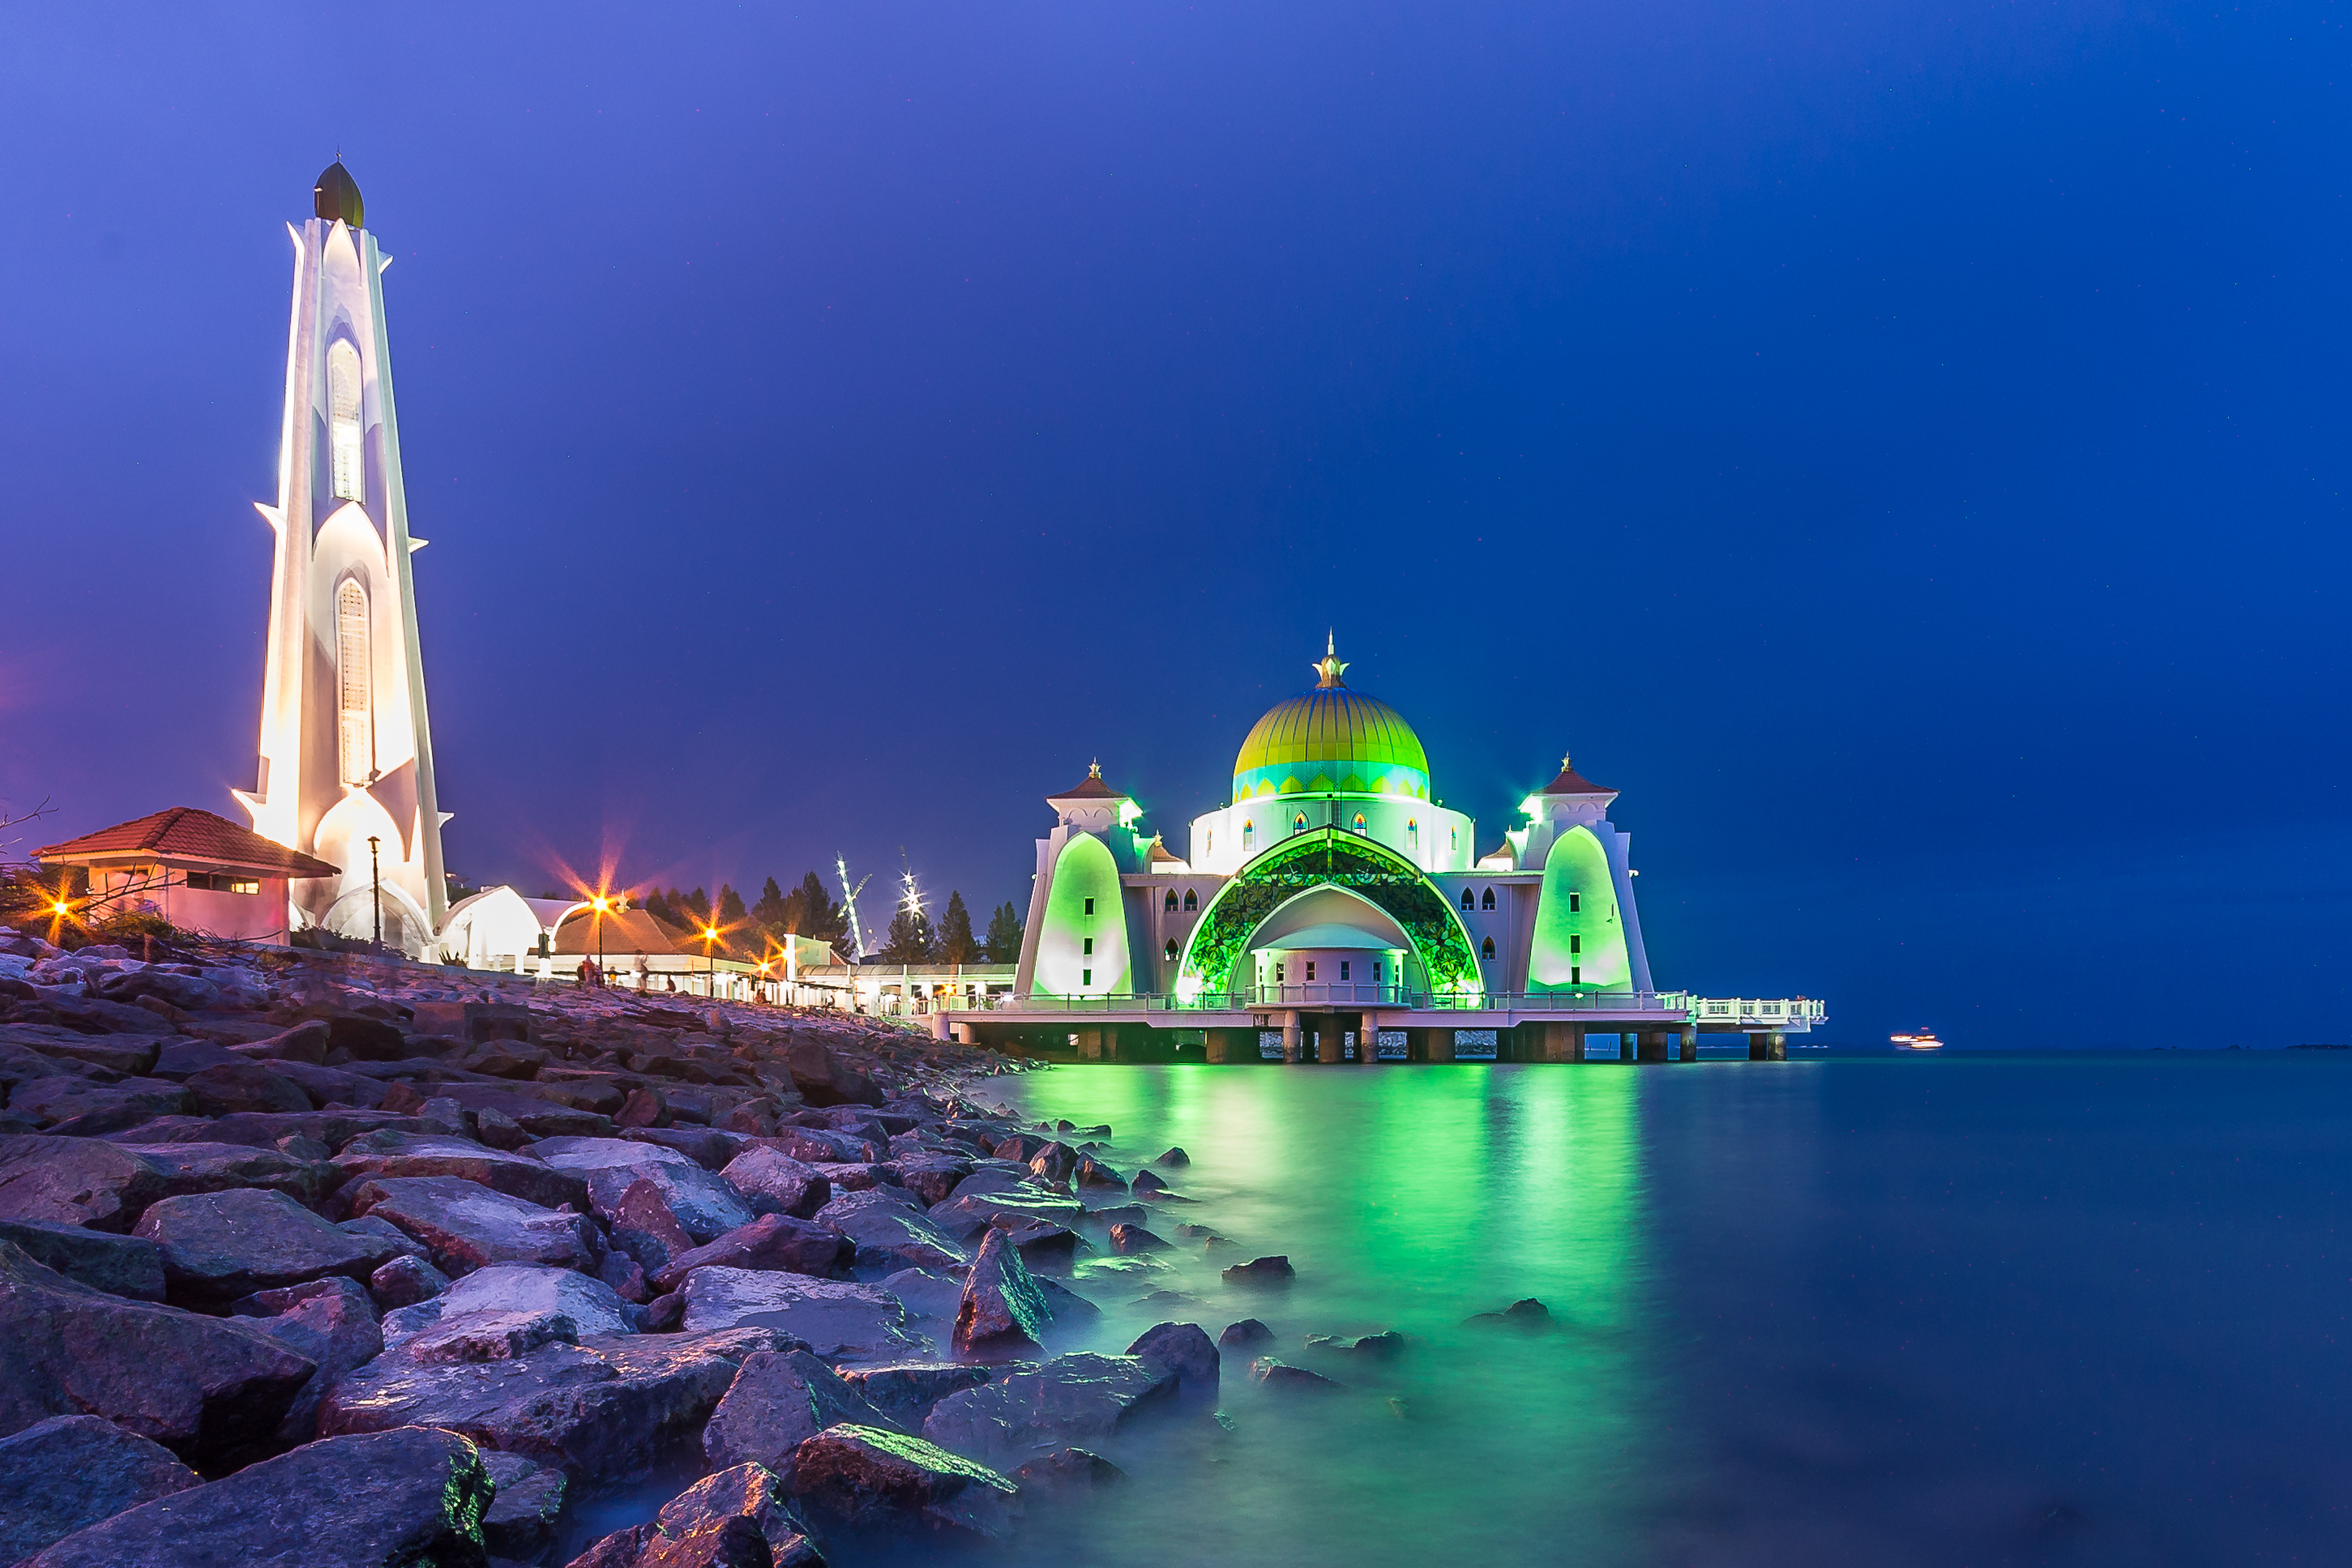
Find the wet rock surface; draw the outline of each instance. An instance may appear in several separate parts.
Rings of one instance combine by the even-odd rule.
[[[706,1458],[716,1469],[753,1462],[771,1468],[789,1467],[792,1452],[803,1439],[840,1423],[888,1427],[897,1424],[869,1401],[859,1387],[849,1383],[810,1351],[763,1352],[748,1357],[704,1430],[701,1443]]]
[[[197,1486],[199,1478],[168,1450],[95,1416],[62,1416],[42,1421],[0,1441],[0,1563],[16,1563],[61,1539],[142,1503]]]
[[[254,1188],[166,1198],[147,1208],[135,1233],[160,1247],[170,1297],[201,1305],[217,1304],[260,1291],[300,1283],[331,1274],[364,1279],[398,1253],[389,1242],[343,1230],[280,1192]]]
[[[710,1267],[692,1270],[679,1291],[685,1304],[680,1330],[690,1334],[741,1327],[769,1328],[789,1336],[827,1359],[887,1360],[922,1354],[929,1347],[911,1327],[902,1302],[877,1286],[775,1272]]]
[[[984,1233],[957,1310],[952,1336],[954,1347],[960,1354],[977,1356],[1011,1355],[1041,1346],[1052,1322],[1052,1308],[1006,1231],[992,1228]]]
[[[795,1450],[786,1490],[793,1501],[817,1527],[856,1534],[968,1534],[985,1538],[1009,1536],[1016,1521],[1017,1485],[1001,1473],[927,1441],[877,1427],[843,1424],[806,1439]]]
[[[92,1289],[137,1300],[162,1301],[166,1292],[163,1249],[151,1240],[47,1222],[0,1220],[0,1239],[16,1245],[36,1261]]]
[[[1080,1353],[1018,1370],[941,1400],[923,1424],[926,1438],[994,1465],[1013,1465],[1068,1445],[1099,1446],[1141,1413],[1175,1395],[1179,1381],[1176,1372],[1137,1357]]]
[[[65,1538],[30,1560],[34,1568],[121,1568],[125,1564],[170,1564],[173,1568],[380,1568],[395,1563],[415,1568],[482,1568],[488,1561],[479,1521],[491,1501],[491,1483],[475,1445],[452,1432],[412,1428],[313,1442],[209,1484],[157,1498]]]
[[[771,1214],[727,1233],[709,1243],[677,1255],[648,1281],[653,1289],[665,1292],[677,1287],[696,1269],[711,1266],[787,1272],[828,1278],[846,1275],[856,1255],[856,1245],[844,1233],[781,1214]]]

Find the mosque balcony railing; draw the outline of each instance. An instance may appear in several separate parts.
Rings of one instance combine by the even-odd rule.
[[[1692,1001],[1687,993],[1620,990],[1538,993],[1427,992],[1388,984],[1308,983],[1260,987],[1235,992],[1180,996],[1164,993],[1104,994],[1076,996],[1002,995],[987,998],[984,1010],[1031,1014],[1189,1013],[1337,1009],[1540,1014],[1681,1014]],[[1795,1015],[1774,1015],[1778,1022]]]

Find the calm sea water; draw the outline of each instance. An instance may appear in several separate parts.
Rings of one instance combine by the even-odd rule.
[[[1127,1169],[1176,1143],[1193,1157],[1156,1230],[1202,1222],[1240,1244],[1213,1260],[1198,1249],[1083,1268],[1078,1281],[1108,1312],[1085,1348],[1119,1348],[1151,1322],[1264,1319],[1278,1334],[1275,1354],[1348,1385],[1324,1399],[1277,1398],[1228,1359],[1221,1422],[1158,1423],[1108,1447],[1135,1479],[1114,1497],[1037,1518],[1019,1556],[1076,1565],[1546,1563],[1778,1564],[2217,1563],[2352,1562],[2352,1371],[2345,1344],[2352,1263],[2341,1228],[2352,1061],[2299,1053],[1852,1059],[1632,1066],[1064,1067],[1008,1083],[1007,1098],[1029,1115],[1112,1124],[1112,1161]],[[1305,1335],[1391,1329],[1411,1336],[1408,1354],[1386,1368],[1303,1348]],[[1299,1270],[1290,1291],[1248,1296],[1219,1281],[1222,1262],[1279,1251]],[[1531,1338],[1463,1321],[1529,1295],[1549,1306],[1554,1330]]]

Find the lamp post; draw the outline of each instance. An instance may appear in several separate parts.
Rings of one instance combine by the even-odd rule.
[[[373,912],[373,946],[380,954],[382,946],[382,930],[380,884],[379,837],[372,836],[367,840],[371,853],[372,902]]]
[[[706,946],[707,992],[712,999],[716,1000],[715,961],[712,952],[712,946],[719,934],[715,926],[707,923],[703,935]]]
[[[609,902],[605,896],[598,895],[592,901],[594,913],[597,950],[598,984],[600,988],[604,984],[604,934],[602,922]]]

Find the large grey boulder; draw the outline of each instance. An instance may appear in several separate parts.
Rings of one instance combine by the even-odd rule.
[[[268,1291],[236,1304],[261,1330],[314,1363],[318,1369],[297,1395],[275,1433],[276,1443],[286,1448],[309,1441],[317,1435],[318,1413],[327,1392],[344,1376],[382,1352],[384,1339],[368,1294],[348,1278],[337,1276],[286,1290]]]
[[[787,1495],[815,1526],[862,1534],[944,1534],[1000,1538],[1010,1535],[1017,1521],[1017,1486],[1005,1476],[929,1442],[876,1427],[844,1424],[805,1439],[796,1449],[784,1483]]]
[[[0,1219],[0,1239],[15,1243],[39,1263],[90,1288],[132,1299],[160,1301],[165,1297],[165,1282],[162,1249],[152,1241],[67,1225],[26,1220]]]
[[[952,1327],[963,1295],[963,1281],[950,1274],[910,1268],[884,1276],[877,1283],[900,1300],[913,1317],[936,1322],[943,1328]]]
[[[788,1465],[793,1450],[806,1437],[842,1422],[888,1427],[893,1423],[824,1362],[807,1350],[760,1354],[748,1357],[703,1432],[702,1442],[706,1460],[717,1470],[752,1461],[772,1469]]]
[[[272,1433],[316,1364],[250,1325],[104,1294],[44,1268],[12,1243],[0,1242],[0,1435],[16,1432],[54,1415],[97,1414],[189,1459],[204,1459],[261,1441]]]
[[[841,1379],[888,1418],[888,1423],[917,1431],[937,1403],[950,1395],[987,1382],[1001,1369],[968,1363],[917,1362],[841,1369]]]
[[[385,1322],[386,1342],[425,1360],[493,1360],[493,1343],[506,1343],[509,1354],[546,1343],[635,1333],[635,1321],[626,1302],[602,1281],[570,1270],[520,1265],[492,1265],[467,1274],[423,1303],[394,1312]],[[565,1327],[516,1335],[531,1320],[561,1321]]]
[[[878,1187],[839,1195],[816,1212],[815,1222],[847,1236],[857,1246],[854,1270],[859,1278],[874,1280],[906,1268],[961,1268],[969,1260],[962,1246],[930,1222],[922,1210],[898,1188]]]
[[[588,1207],[587,1185],[574,1173],[559,1170],[524,1153],[495,1150],[464,1138],[385,1130],[363,1134],[343,1146],[332,1162],[346,1179],[367,1176],[399,1177],[455,1176],[551,1209],[570,1204],[583,1211]]]
[[[1175,1371],[1133,1356],[1109,1356],[1081,1353],[1004,1375],[988,1384],[952,1395],[937,1405],[923,1426],[929,1440],[1006,1469],[1067,1446],[1097,1448],[1148,1408],[1171,1399],[1179,1386]]]
[[[969,1239],[992,1224],[1012,1228],[1025,1222],[1071,1228],[1089,1218],[1084,1205],[1076,1200],[1026,1184],[981,1192],[967,1191],[968,1183],[959,1187],[955,1195],[930,1208],[927,1216],[934,1226],[960,1239]]]
[[[181,1113],[189,1108],[189,1093],[181,1084],[162,1079],[125,1078],[110,1083],[61,1077],[40,1079],[19,1085],[9,1096],[9,1109],[64,1135],[95,1136],[134,1127],[152,1118]]]
[[[388,1242],[346,1231],[279,1193],[243,1187],[225,1192],[166,1198],[150,1207],[138,1223],[137,1235],[160,1245],[170,1293],[199,1304],[217,1305],[254,1292],[338,1274],[362,1281],[400,1252]]]
[[[816,1039],[796,1038],[787,1049],[786,1065],[796,1088],[811,1106],[857,1104],[878,1107],[887,1103],[887,1098],[869,1076],[847,1063]]]
[[[856,1244],[840,1232],[781,1214],[765,1215],[700,1247],[678,1254],[650,1278],[652,1289],[664,1292],[676,1289],[694,1269],[711,1266],[790,1272],[819,1277],[836,1277],[846,1274],[856,1254]]]
[[[992,1228],[985,1232],[967,1279],[953,1328],[953,1345],[959,1354],[982,1357],[1014,1355],[1040,1345],[1052,1321],[1052,1310],[1005,1230]]]
[[[123,1145],[163,1174],[164,1197],[257,1186],[282,1193],[306,1207],[316,1207],[338,1183],[339,1176],[330,1162],[291,1155],[275,1147],[257,1147],[240,1143],[192,1141],[154,1144],[141,1142]]]
[[[583,1180],[597,1213],[611,1220],[629,1186],[640,1179],[652,1181],[660,1191],[666,1207],[696,1242],[707,1242],[750,1221],[755,1217],[744,1198],[718,1174],[707,1170],[688,1155],[658,1145],[616,1138],[557,1137],[542,1139],[528,1146],[525,1151]]]
[[[494,1263],[520,1263],[594,1270],[603,1241],[586,1217],[542,1207],[458,1177],[368,1177],[360,1179],[342,1195],[354,1218],[372,1216],[385,1219],[428,1249],[435,1266],[452,1278]]]
[[[320,1420],[322,1436],[410,1425],[446,1427],[497,1448],[563,1469],[580,1482],[598,1482],[639,1477],[693,1445],[749,1354],[790,1347],[792,1340],[772,1329],[751,1328],[709,1334],[609,1336],[545,1346],[512,1358],[473,1364],[417,1362],[402,1347],[387,1352],[345,1379],[328,1396]]]
[[[1129,1345],[1126,1353],[1176,1373],[1181,1392],[1189,1396],[1214,1397],[1220,1385],[1221,1356],[1217,1346],[1198,1324],[1162,1322],[1146,1331]]]
[[[889,1292],[875,1285],[826,1281],[793,1274],[711,1267],[692,1270],[680,1290],[684,1301],[683,1332],[695,1334],[744,1326],[766,1327],[790,1336],[828,1360],[896,1360],[927,1353],[929,1344],[910,1330],[903,1305]]]
[[[123,1233],[163,1193],[163,1172],[137,1154],[93,1138],[46,1138],[37,1132],[0,1136],[0,1220],[35,1220]]]
[[[16,1563],[65,1537],[140,1504],[196,1486],[199,1479],[165,1448],[98,1416],[57,1416],[0,1440],[0,1563]]]
[[[310,1098],[299,1084],[257,1062],[242,1060],[205,1068],[183,1081],[192,1113],[212,1116],[243,1113],[301,1114],[314,1108]]]
[[[759,1213],[780,1213],[808,1219],[834,1196],[829,1178],[807,1164],[771,1146],[754,1146],[737,1155],[719,1174]]]
[[[777,1475],[762,1465],[747,1462],[706,1477],[663,1506],[636,1561],[635,1568],[821,1568],[822,1561],[783,1498]]]
[[[641,1178],[631,1183],[607,1214],[613,1244],[631,1258],[649,1276],[666,1268],[671,1260],[693,1249],[695,1243],[667,1207],[660,1187],[654,1182]]]
[[[481,1522],[486,1546],[492,1559],[520,1563],[541,1561],[555,1543],[569,1490],[568,1479],[561,1470],[539,1466],[522,1457],[487,1449],[480,1455],[497,1492]]]
[[[125,1563],[180,1568],[481,1568],[488,1563],[479,1522],[491,1500],[491,1485],[475,1445],[455,1433],[414,1427],[309,1444],[205,1486],[147,1502],[61,1541],[31,1560],[26,1568],[124,1568]]]

